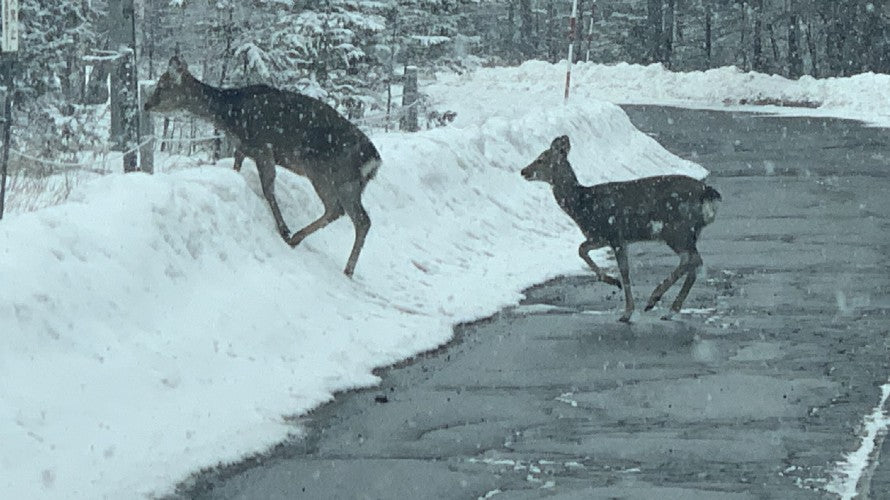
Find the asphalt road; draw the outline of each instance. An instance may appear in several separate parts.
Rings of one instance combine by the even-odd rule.
[[[709,182],[724,195],[715,223],[705,229],[699,247],[706,266],[685,305],[690,310],[672,321],[659,321],[660,311],[642,313],[640,307],[656,284],[676,265],[676,257],[662,244],[637,244],[631,248],[631,274],[639,308],[631,325],[617,323],[624,300],[611,289],[587,276],[562,278],[529,290],[523,304],[483,321],[457,328],[456,341],[444,349],[382,372],[383,382],[379,388],[344,394],[307,417],[308,438],[276,447],[268,456],[197,477],[180,488],[182,498],[462,498],[792,499],[835,498],[823,489],[838,460],[861,445],[862,420],[881,400],[880,386],[890,378],[890,275],[887,270],[890,253],[890,142],[885,131],[842,120],[792,118],[648,107],[627,107],[631,119],[676,154],[693,160],[713,171]],[[865,470],[858,489],[872,498],[890,498],[890,465],[876,462]],[[890,444],[880,440],[876,444],[890,463]]]

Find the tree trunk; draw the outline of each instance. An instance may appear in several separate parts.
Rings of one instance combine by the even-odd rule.
[[[673,55],[674,32],[675,24],[675,0],[666,0],[666,4],[663,13],[663,22],[662,33],[663,39],[662,46],[663,62],[666,68],[670,68]]]
[[[763,0],[753,0],[752,5],[753,24],[752,43],[752,69],[757,72],[764,72],[765,64],[762,47],[762,34],[763,12]]]
[[[799,48],[799,22],[796,10],[795,11],[794,0],[787,0],[788,14],[788,38],[787,42],[788,48],[788,76],[792,78],[798,78],[803,74],[802,61]]]
[[[705,40],[704,45],[707,67],[710,68],[712,64],[712,8],[710,2],[705,2]]]
[[[767,30],[769,37],[772,51],[773,61],[772,67],[775,69],[781,68],[782,64],[780,60],[779,52],[774,28],[772,23],[767,23]]]
[[[684,39],[685,15],[686,13],[683,7],[684,3],[683,0],[673,0],[674,31],[673,40],[675,45],[678,44],[682,44]]]
[[[548,23],[547,27],[548,35],[548,60],[554,63],[558,61],[559,53],[559,39],[557,26],[559,26],[559,19],[557,18],[554,0],[549,0],[547,5],[548,17]]]
[[[663,62],[663,54],[661,49],[661,45],[663,37],[662,31],[663,15],[662,0],[647,0],[647,30],[648,34],[647,49],[647,58],[649,63],[659,62]]]
[[[741,25],[740,43],[738,49],[740,53],[742,61],[742,68],[745,70],[750,70],[748,55],[748,49],[746,41],[748,28],[748,7],[747,3],[743,1],[741,7],[742,18]]]
[[[532,33],[533,25],[533,19],[531,5],[531,0],[520,0],[519,5],[519,12],[521,25],[519,32],[519,49],[523,59],[526,60],[532,58],[534,53],[534,46]]]
[[[846,66],[844,62],[845,54],[846,34],[839,18],[842,13],[841,6],[836,3],[831,3],[829,9],[829,13],[825,20],[826,42],[826,52],[828,65],[831,76],[844,76]]]
[[[812,22],[809,19],[805,25],[805,32],[807,43],[807,48],[810,55],[811,68],[810,75],[814,77],[819,77],[818,65],[817,61],[818,57],[815,41],[813,38],[811,26]]]
[[[516,53],[514,43],[516,37],[515,12],[515,7],[514,2],[509,2],[508,9],[507,24],[504,33],[503,48],[505,56],[508,60],[513,61]]]

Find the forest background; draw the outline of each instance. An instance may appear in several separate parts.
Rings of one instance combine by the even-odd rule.
[[[393,95],[406,65],[417,66],[428,78],[440,70],[464,71],[480,66],[516,65],[531,58],[553,62],[566,58],[571,2],[567,0],[251,0],[139,0],[135,1],[136,71],[139,80],[153,80],[163,71],[170,56],[181,53],[199,79],[223,87],[262,83],[298,91],[323,99],[364,127],[388,127],[399,115]],[[846,0],[579,0],[575,60],[603,63],[659,63],[674,71],[691,71],[732,65],[744,70],[795,78],[805,75],[822,78],[870,72],[889,73],[890,13],[888,2]],[[13,179],[24,174],[31,178],[55,174],[68,163],[84,161],[84,154],[107,155],[109,147],[108,123],[108,75],[115,50],[110,39],[109,0],[20,0],[21,48],[15,73],[13,149],[20,153],[10,166]],[[179,138],[208,135],[192,122],[178,124]],[[184,155],[216,147],[186,140],[179,148]],[[178,130],[166,122],[162,133],[170,139]]]

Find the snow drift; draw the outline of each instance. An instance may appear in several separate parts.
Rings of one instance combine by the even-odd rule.
[[[256,452],[301,429],[290,419],[332,398],[335,391],[376,383],[371,370],[437,346],[450,339],[454,323],[482,317],[520,299],[523,288],[559,274],[585,272],[576,250],[581,234],[557,207],[546,185],[527,183],[517,173],[560,133],[572,136],[571,158],[583,183],[675,172],[703,177],[704,169],[675,157],[633,127],[617,106],[587,99],[563,106],[561,97],[491,85],[465,78],[434,87],[437,104],[460,112],[453,126],[416,134],[385,134],[374,136],[385,162],[364,197],[373,223],[353,281],[341,275],[354,233],[345,217],[291,250],[278,235],[252,167],[237,173],[223,165],[156,175],[114,175],[84,185],[63,205],[9,218],[0,223],[0,378],[5,381],[0,390],[0,498],[123,498],[164,493],[193,470]],[[279,170],[277,194],[290,227],[301,227],[323,211],[306,179]]]
[[[735,67],[722,67],[704,71],[674,72],[665,69],[661,64],[643,65],[623,63],[614,64],[580,63],[573,66],[572,95],[576,98],[590,98],[624,104],[656,104],[727,110],[766,111],[784,115],[827,116],[860,120],[880,126],[890,126],[890,75],[867,73],[844,77],[816,79],[807,75],[795,80],[773,75],[743,71]],[[481,69],[472,76],[479,88],[491,88],[501,92],[510,88],[520,97],[530,90],[541,91],[548,89],[556,95],[562,93],[565,67],[540,61],[529,61],[517,67]],[[785,103],[789,108],[772,105],[754,106],[750,103]],[[797,106],[817,106],[813,109]]]

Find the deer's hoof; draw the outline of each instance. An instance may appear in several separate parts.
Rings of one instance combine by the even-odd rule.
[[[630,322],[631,315],[630,313],[626,313],[620,317],[618,321],[624,323],[629,324]]]
[[[600,280],[607,284],[614,286],[616,286],[619,290],[622,289],[622,285],[620,281],[617,279],[607,275],[602,275]]]
[[[655,302],[650,302],[652,303],[647,303],[647,304],[644,309],[644,311],[650,311],[654,308],[656,304]]]
[[[285,237],[285,239],[292,248],[295,247],[301,243],[304,238],[304,236],[303,236],[298,233],[290,237]]]
[[[669,312],[665,314],[659,318],[664,321],[669,321],[673,320],[674,313],[673,312]]]

